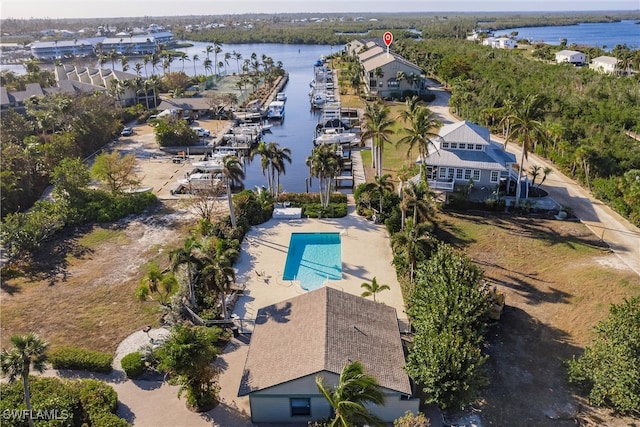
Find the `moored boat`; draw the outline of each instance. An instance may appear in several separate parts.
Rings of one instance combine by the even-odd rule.
[[[283,119],[285,114],[285,101],[274,101],[269,104],[267,112],[267,118],[272,119]]]

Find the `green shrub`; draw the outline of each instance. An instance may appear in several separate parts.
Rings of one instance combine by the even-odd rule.
[[[125,420],[112,413],[106,412],[93,412],[90,416],[91,425],[98,427],[130,427],[130,424]]]
[[[339,218],[347,216],[347,207],[346,203],[330,203],[326,209],[323,209],[320,203],[311,203],[303,205],[303,212],[304,216],[312,218],[317,218],[321,217],[326,218]]]
[[[138,352],[134,352],[129,354],[128,354],[122,358],[121,363],[123,369],[128,378],[136,378],[142,375],[145,369],[145,364],[143,360],[142,355]]]
[[[30,386],[32,409],[35,413],[41,412],[55,415],[56,420],[47,421],[46,425],[55,426],[64,426],[79,425],[81,420],[81,407],[78,396],[68,384],[66,380],[56,378],[30,377]],[[12,384],[0,383],[0,414],[9,414],[13,411],[19,411],[26,410],[22,381],[16,381]],[[18,417],[14,418],[5,416],[2,420],[1,426],[19,427],[28,426],[27,418]],[[43,420],[37,425],[45,425]]]
[[[36,425],[43,426],[92,426],[98,427],[108,426],[119,427],[130,426],[127,422],[115,415],[117,404],[117,394],[111,386],[101,381],[89,379],[83,380],[71,380],[52,377],[30,377],[30,386],[33,413],[48,414],[51,419],[36,421]],[[0,382],[0,414],[11,414],[7,411],[26,410],[21,380],[10,384]],[[29,424],[26,419],[5,417],[2,421],[2,426],[19,427],[25,427]]]
[[[61,347],[49,352],[49,360],[55,369],[66,369],[85,370],[102,373],[109,373],[112,369],[113,356],[110,354],[72,347]]]

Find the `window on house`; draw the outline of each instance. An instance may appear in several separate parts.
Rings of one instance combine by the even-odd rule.
[[[450,143],[450,148],[455,149],[457,149],[457,143]]]
[[[441,148],[446,149],[450,148],[449,147],[449,143],[447,142],[442,142],[441,144]]]
[[[453,179],[454,178],[454,174],[455,170],[454,168],[448,168],[448,177],[449,179]]]
[[[473,180],[475,181],[479,181],[480,179],[480,170],[473,170]]]
[[[447,168],[443,167],[442,167],[438,169],[438,178],[443,179],[445,179],[447,176]]]
[[[475,150],[479,151],[483,151],[483,145],[481,144],[476,144],[475,146]]]
[[[460,143],[458,147],[458,148],[462,150],[466,149],[466,144],[464,143]]]
[[[393,78],[388,80],[388,87],[392,88],[396,88],[399,87],[399,82],[397,79]]]
[[[310,398],[290,398],[291,416],[307,416],[311,415],[310,404]]]
[[[491,171],[490,180],[491,183],[497,183],[498,181],[499,175],[499,171]]]
[[[472,170],[468,169],[465,169],[464,174],[464,179],[466,180],[470,180],[471,178]]]
[[[456,169],[456,179],[459,180],[463,179],[463,169]]]

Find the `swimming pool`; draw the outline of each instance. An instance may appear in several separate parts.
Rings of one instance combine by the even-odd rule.
[[[292,232],[283,275],[283,280],[297,280],[305,290],[313,290],[321,287],[325,280],[340,280],[342,276],[341,245],[340,233],[319,232],[317,233],[293,233]]]

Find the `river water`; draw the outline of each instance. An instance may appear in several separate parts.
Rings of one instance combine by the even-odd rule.
[[[289,73],[289,80],[284,90],[287,96],[285,108],[285,118],[282,123],[275,121],[270,133],[266,133],[263,139],[267,142],[276,142],[282,147],[288,147],[291,151],[292,164],[286,164],[286,173],[280,177],[281,190],[291,192],[305,192],[310,172],[305,162],[313,147],[314,130],[319,118],[316,111],[311,110],[309,100],[310,82],[314,78],[313,69],[314,64],[320,57],[329,55],[336,49],[326,45],[293,45],[271,44],[243,44],[241,45],[222,45],[223,53],[218,55],[218,61],[222,60],[225,52],[237,52],[242,54],[241,67],[243,58],[250,58],[252,53],[256,53],[259,61],[263,54],[273,59],[275,63],[281,61],[285,70]],[[267,182],[261,171],[259,158],[255,158],[253,164],[248,164],[246,169],[245,188],[252,189],[256,186],[266,186]],[[193,47],[182,49],[192,58],[196,53],[202,60],[207,57],[203,52],[209,43],[194,43]],[[228,66],[229,74],[238,70],[235,60],[231,58]],[[193,74],[193,63],[186,62],[184,71],[189,74]],[[309,191],[317,191],[317,179],[312,179],[309,185]],[[172,70],[182,69],[182,65],[174,62]],[[199,70],[196,64],[197,74],[204,74],[204,69]]]
[[[508,35],[512,32],[518,32],[518,39],[527,39],[531,41],[543,42],[552,45],[559,45],[562,39],[567,39],[567,45],[573,44],[590,46],[602,48],[609,51],[617,45],[622,45],[626,44],[630,49],[636,49],[640,48],[640,24],[636,24],[637,20],[623,20],[623,21],[611,23],[583,23],[575,25],[563,26],[533,27],[522,27],[496,31],[497,35]]]

